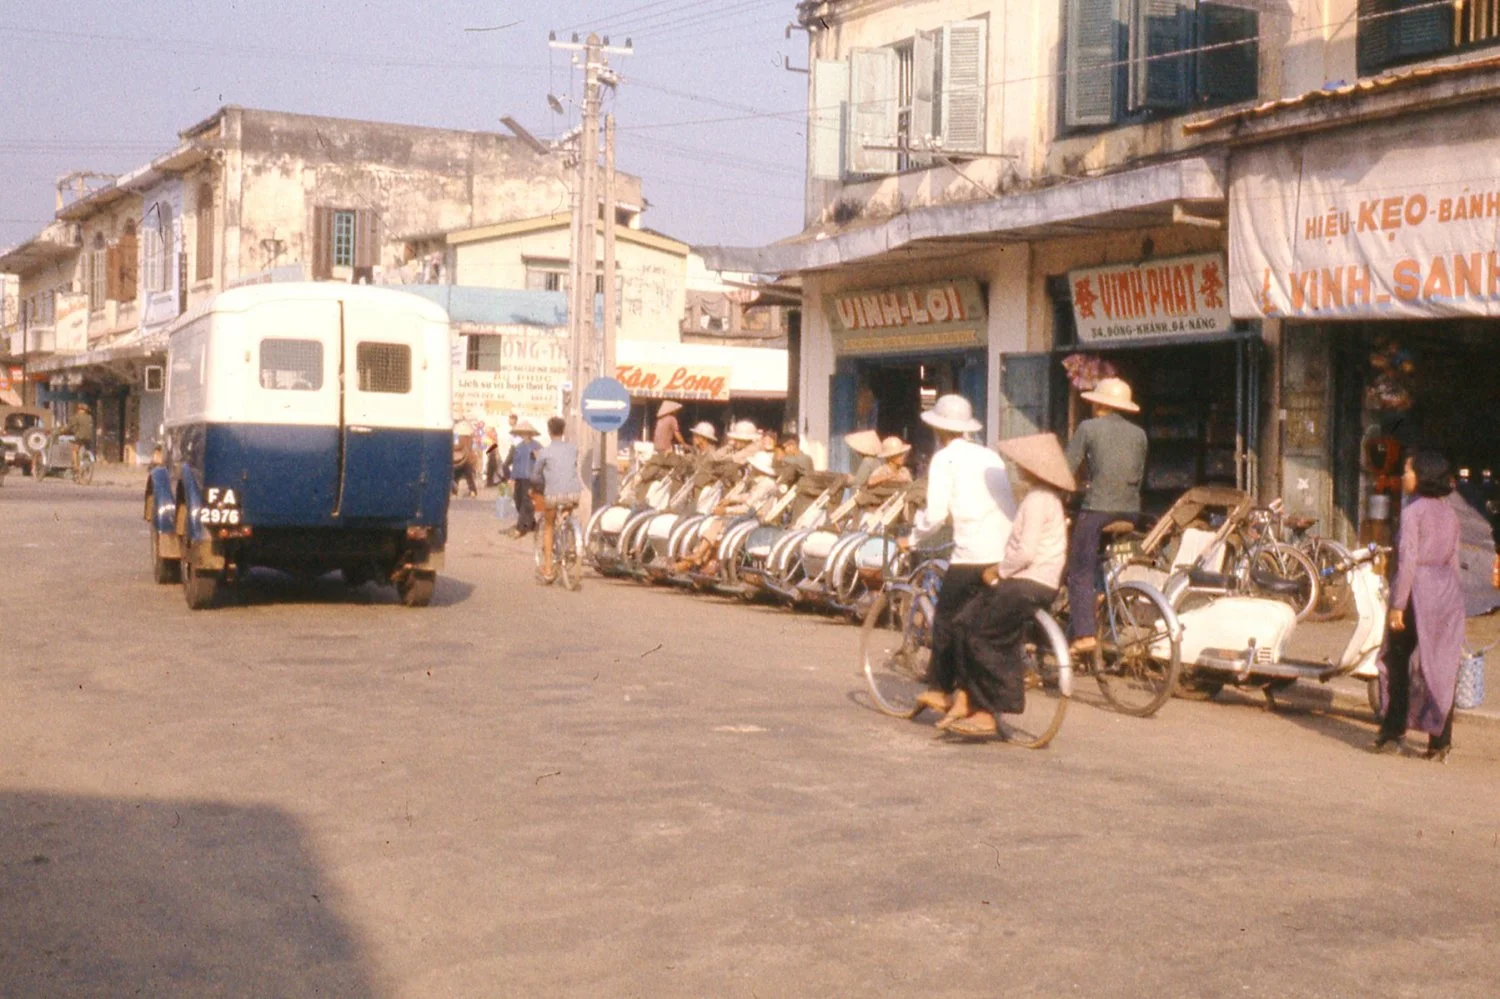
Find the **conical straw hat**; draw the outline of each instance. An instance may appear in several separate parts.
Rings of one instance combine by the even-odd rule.
[[[1003,440],[997,445],[997,449],[1004,458],[1015,463],[1039,480],[1067,492],[1077,491],[1077,483],[1069,467],[1066,456],[1055,434],[1044,433]]]
[[[879,455],[882,443],[878,432],[872,429],[866,429],[847,434],[844,439],[847,445],[856,453],[865,457],[874,457]]]

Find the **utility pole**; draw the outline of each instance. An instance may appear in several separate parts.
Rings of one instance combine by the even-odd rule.
[[[552,48],[581,52],[585,74],[585,91],[575,192],[571,273],[572,289],[569,304],[570,370],[571,389],[566,407],[567,437],[583,448],[585,429],[579,399],[586,384],[601,373],[613,374],[613,274],[605,279],[605,344],[599,345],[595,319],[596,288],[598,284],[595,236],[600,219],[599,132],[603,86],[615,87],[618,79],[607,64],[609,54],[628,55],[634,53],[628,38],[625,47],[612,47],[607,39],[591,33],[582,43],[575,34],[571,42],[558,42],[554,33],[548,41]],[[606,250],[611,255],[605,269],[612,270],[613,217],[611,208],[604,215]],[[603,469],[604,443],[601,439],[596,469]],[[595,496],[602,494],[602,477],[596,475]],[[608,198],[612,202],[613,185],[611,180]]]
[[[603,255],[603,315],[600,375],[614,378],[616,370],[616,313],[618,308],[616,278],[616,224],[615,117],[611,114],[605,117],[605,153]],[[596,505],[604,502],[608,477],[608,461],[617,450],[617,435],[604,433],[601,437],[594,490]]]

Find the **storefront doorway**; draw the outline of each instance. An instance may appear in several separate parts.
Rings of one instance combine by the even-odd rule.
[[[966,397],[981,420],[986,410],[985,352],[976,350],[929,355],[906,355],[840,359],[833,381],[831,423],[834,431],[829,468],[848,472],[851,459],[840,438],[855,429],[874,427],[883,437],[895,435],[914,445],[909,463],[919,475],[936,448],[932,433],[920,418],[942,394],[958,393]]]

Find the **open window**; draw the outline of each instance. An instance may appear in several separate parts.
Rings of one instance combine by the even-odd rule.
[[[931,164],[935,154],[946,156],[979,156],[986,152],[987,65],[987,19],[979,18],[948,23],[937,29],[923,30],[891,46],[854,49],[845,60],[816,60],[813,69],[813,104],[810,114],[811,172],[816,180],[841,180],[851,176],[883,175]]]
[[[1069,129],[1118,125],[1253,99],[1258,91],[1258,14],[1252,7],[1227,0],[1066,0],[1063,122]]]

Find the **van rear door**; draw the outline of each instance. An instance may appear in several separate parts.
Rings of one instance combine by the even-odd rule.
[[[343,303],[343,432],[338,515],[347,522],[366,519],[406,520],[418,516],[426,474],[423,455],[425,343],[425,325],[417,314],[383,304],[347,299]],[[439,363],[450,363],[445,355]]]

